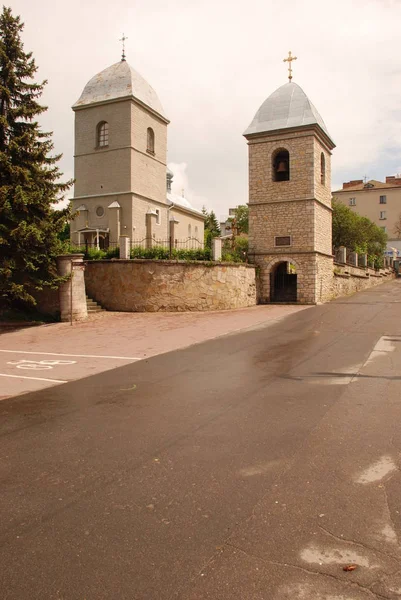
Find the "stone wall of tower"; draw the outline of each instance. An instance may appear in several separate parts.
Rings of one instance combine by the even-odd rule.
[[[167,124],[161,119],[135,102],[132,102],[130,119],[131,127],[131,176],[130,183],[132,191],[141,196],[166,204],[166,179],[167,145]],[[154,132],[155,146],[154,155],[147,151],[147,132],[148,128],[152,128]]]
[[[313,220],[314,228],[314,249],[318,252],[332,256],[332,213],[331,208],[314,201],[314,216]]]
[[[259,267],[259,299],[261,303],[271,301],[271,275],[280,262],[288,262],[294,264],[297,274],[297,303],[316,303],[329,299],[332,287],[333,271],[332,247],[331,180],[331,152],[322,135],[314,128],[265,133],[267,134],[249,139],[249,241],[250,257]],[[282,149],[288,150],[290,158],[290,181],[274,182],[273,164],[275,153]],[[291,246],[276,246],[275,237],[290,236]],[[324,168],[322,173],[322,152],[324,156]]]
[[[157,240],[168,240],[168,223],[167,225],[168,212],[166,203],[153,202],[134,195],[132,199],[132,232],[131,236],[134,242],[138,242],[142,240],[147,236],[146,225],[146,214],[150,211],[160,210],[160,224],[154,224],[154,233]]]
[[[74,172],[76,181],[74,191],[75,197],[81,196],[130,191],[130,134],[128,125],[130,118],[130,101],[124,101],[86,107],[75,111],[75,168]],[[105,120],[109,126],[109,144],[105,147],[97,147],[97,130],[98,124]]]
[[[293,252],[313,251],[315,243],[314,230],[314,200],[302,200],[298,201],[269,202],[258,204],[249,204],[249,250],[250,254],[263,252],[281,254]],[[275,246],[275,236],[291,236],[291,248]]]
[[[331,153],[321,139],[314,137],[314,192],[313,194],[316,199],[330,207],[331,207]],[[322,184],[321,177],[321,154],[324,154],[325,163],[324,184]]]
[[[294,132],[255,138],[249,141],[249,203],[280,201],[299,199],[312,198],[314,190],[314,135],[309,131]],[[273,155],[279,149],[286,149],[290,155],[290,181],[279,182],[273,181]]]

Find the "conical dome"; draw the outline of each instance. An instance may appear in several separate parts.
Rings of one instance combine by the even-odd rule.
[[[135,71],[124,59],[117,63],[107,68],[96,75],[87,83],[78,101],[73,105],[73,109],[75,109],[92,104],[116,99],[132,97],[148,107],[167,120],[162,106],[155,91],[140,74]]]
[[[322,117],[301,88],[296,83],[289,82],[279,88],[265,100],[257,112],[252,122],[245,132],[245,136],[256,134],[297,127],[301,127],[311,125],[318,125],[329,138],[332,141]]]

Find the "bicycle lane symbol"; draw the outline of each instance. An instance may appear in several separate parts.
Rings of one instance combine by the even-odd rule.
[[[37,361],[33,360],[19,359],[21,360],[16,360],[7,362],[7,364],[15,366],[19,369],[30,370],[48,370],[52,369],[56,366],[60,366],[76,364],[77,361],[51,360],[41,360]]]

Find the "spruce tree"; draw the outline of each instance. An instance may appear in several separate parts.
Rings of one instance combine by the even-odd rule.
[[[209,215],[209,220],[208,227],[211,232],[213,237],[217,237],[220,236],[221,232],[219,223],[215,214],[212,210]]]
[[[55,211],[51,206],[61,200],[60,195],[70,187],[73,182],[59,183],[60,174],[57,163],[61,155],[52,155],[53,145],[50,133],[43,132],[35,118],[48,109],[37,102],[47,82],[37,83],[32,81],[37,70],[32,53],[25,53],[21,39],[23,27],[19,16],[14,17],[10,8],[4,7],[0,17],[0,306],[31,306],[35,304],[35,291],[48,287],[57,287],[61,280],[57,276],[55,257],[60,251],[61,245],[58,235],[65,225],[68,209]]]

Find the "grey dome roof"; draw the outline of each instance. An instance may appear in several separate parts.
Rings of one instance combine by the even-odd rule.
[[[140,74],[133,69],[125,60],[121,60],[92,77],[85,87],[78,101],[73,105],[73,109],[96,103],[113,100],[113,99],[133,97],[141,102],[166,119],[163,108],[155,91]]]
[[[332,141],[325,124],[319,113],[301,88],[295,83],[289,82],[279,88],[265,100],[257,112],[252,122],[245,132],[244,136],[255,134],[290,128],[317,124]]]

